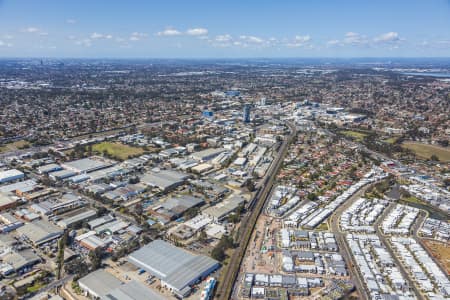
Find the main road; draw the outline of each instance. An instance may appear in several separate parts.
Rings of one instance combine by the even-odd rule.
[[[413,289],[414,293],[419,300],[424,300],[425,298],[421,292],[417,287],[405,268],[403,263],[400,260],[392,248],[390,243],[381,229],[381,225],[383,221],[386,217],[392,210],[395,207],[396,203],[392,202],[383,212],[377,220],[374,225],[377,235],[385,246],[387,251],[389,252],[400,272],[405,279],[408,283],[409,287]],[[419,225],[415,222],[416,225],[414,225],[413,230],[417,230]]]
[[[239,272],[248,244],[257,221],[266,201],[269,196],[277,174],[287,153],[289,146],[296,134],[296,129],[295,125],[287,121],[286,124],[290,130],[290,134],[284,139],[277,156],[274,160],[263,181],[263,185],[250,202],[248,206],[250,213],[244,217],[241,223],[237,240],[238,246],[234,251],[227,266],[223,269],[224,274],[220,277],[223,278],[218,284],[215,298],[223,300],[232,299],[232,293],[236,284]]]
[[[351,252],[345,239],[345,234],[341,232],[339,223],[340,221],[340,217],[345,210],[347,209],[369,189],[375,183],[364,186],[355,193],[346,201],[342,205],[338,207],[332,215],[329,220],[329,225],[331,230],[335,235],[338,246],[341,251],[340,252],[347,263],[349,267],[350,274],[354,281],[357,290],[360,294],[363,299],[369,299],[367,291],[365,288],[364,281],[359,272],[353,264],[354,261],[351,255]]]

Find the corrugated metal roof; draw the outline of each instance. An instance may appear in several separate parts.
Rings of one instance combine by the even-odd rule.
[[[133,280],[113,290],[109,293],[101,298],[101,300],[149,300],[149,299],[154,300],[162,300],[167,299],[152,290],[141,283]]]
[[[99,269],[89,274],[82,278],[78,281],[81,287],[89,289],[89,292],[94,294],[94,296],[99,297],[107,294],[111,291],[121,286],[122,282],[118,279],[109,273],[103,270],[104,269]]]
[[[156,240],[129,255],[130,262],[146,270],[164,281],[173,287],[179,290],[184,288],[207,271],[218,265],[218,262],[206,256],[197,256],[190,253],[161,240]]]

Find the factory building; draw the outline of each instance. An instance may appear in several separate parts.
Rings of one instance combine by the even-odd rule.
[[[24,178],[24,173],[18,170],[14,169],[9,169],[11,170],[1,171],[0,174],[0,184],[14,181],[20,179]]]
[[[218,269],[220,265],[218,262],[206,256],[199,255],[195,255],[174,246],[162,240],[156,240],[129,255],[128,261],[138,267],[145,270],[161,280],[161,285],[169,290],[179,297],[183,298],[190,294],[192,285],[193,285],[205,278],[211,273]]]

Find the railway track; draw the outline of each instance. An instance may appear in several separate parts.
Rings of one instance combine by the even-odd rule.
[[[278,155],[268,172],[268,176],[265,180],[265,184],[256,194],[249,205],[249,210],[251,213],[242,220],[238,236],[238,246],[233,253],[229,263],[226,267],[222,282],[219,282],[216,294],[215,299],[225,300],[232,299],[232,294],[236,279],[238,278],[239,270],[252,234],[258,218],[264,207],[266,201],[271,192],[274,181],[285,157],[289,146],[296,134],[296,129],[294,124],[287,122],[287,125],[290,129],[290,134],[284,141],[281,147]]]

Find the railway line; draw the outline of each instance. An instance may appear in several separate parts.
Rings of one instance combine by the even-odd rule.
[[[282,144],[278,155],[272,164],[264,180],[264,184],[256,193],[254,198],[250,202],[248,206],[249,214],[245,216],[241,223],[241,224],[238,236],[238,246],[233,253],[229,263],[224,271],[225,273],[222,278],[227,279],[219,282],[215,299],[226,300],[233,299],[232,295],[239,272],[240,267],[248,245],[254,228],[258,218],[271,191],[277,174],[287,153],[288,148],[296,134],[296,129],[294,124],[287,122],[286,124],[290,130],[290,134],[285,139]]]

